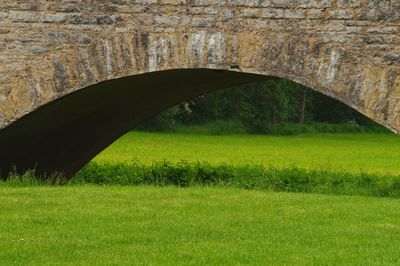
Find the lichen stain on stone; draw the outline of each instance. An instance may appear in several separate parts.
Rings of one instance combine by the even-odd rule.
[[[162,69],[168,62],[172,53],[173,40],[170,39],[172,38],[167,38],[162,36],[158,36],[156,39],[151,42],[152,44],[149,49],[149,71],[154,71]]]
[[[81,70],[79,74],[81,79],[85,81],[86,82],[92,82],[96,79],[95,78],[87,50],[85,49],[80,49],[79,52],[79,57],[80,59],[79,66]],[[94,53],[93,59],[95,60],[97,67],[98,70],[103,69],[100,65],[97,49],[91,49]]]
[[[209,64],[220,64],[226,61],[226,44],[225,40],[226,36],[224,36],[221,32],[217,32],[217,33],[210,34],[208,37],[208,47],[207,60]]]
[[[39,102],[43,95],[43,89],[42,89],[40,84],[38,83],[36,83],[32,85],[31,90],[32,99],[32,103],[35,104],[38,102]]]
[[[198,66],[202,64],[202,59],[204,58],[205,50],[206,35],[207,35],[206,31],[198,31],[200,32],[195,32],[190,35],[189,40],[188,50],[188,54],[190,57],[191,61],[194,66]]]
[[[120,49],[122,54],[122,58],[124,63],[124,68],[125,66],[128,70],[127,73],[129,73],[132,69],[132,62],[131,53],[128,46],[127,42],[123,35],[121,35],[120,38]]]
[[[327,70],[326,83],[328,88],[331,89],[332,89],[333,85],[334,84],[336,75],[341,65],[341,60],[343,52],[344,51],[341,51],[331,50],[329,58],[329,65]]]
[[[64,67],[60,61],[58,59],[54,58],[53,58],[52,62],[53,62],[54,71],[55,81],[56,86],[55,87],[57,92],[64,92],[70,85],[67,74],[66,73]]]
[[[111,77],[113,73],[114,68],[113,65],[113,61],[111,55],[111,53],[109,45],[107,41],[103,41],[101,46],[102,48],[102,52],[105,60],[105,64],[107,73],[107,76]]]

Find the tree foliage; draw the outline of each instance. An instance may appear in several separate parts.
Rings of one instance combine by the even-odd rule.
[[[184,102],[170,109],[155,117],[139,128],[152,131],[162,131],[172,124],[195,125],[200,125],[217,121],[234,121],[239,122],[245,126],[250,133],[264,133],[270,125],[282,123],[329,123],[336,124],[353,123],[359,125],[370,125],[374,123],[353,109],[338,101],[314,91],[301,85],[285,79],[273,79],[234,88],[222,90],[206,95],[200,96],[188,102]]]

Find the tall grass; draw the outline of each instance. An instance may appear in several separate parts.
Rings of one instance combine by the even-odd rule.
[[[59,186],[64,185],[69,183],[69,181],[63,174],[59,173],[54,173],[43,176],[36,175],[36,171],[33,169],[27,171],[20,175],[14,168],[6,179],[7,180],[0,181],[2,185],[14,187],[19,186],[25,187],[26,186],[41,186],[45,185],[54,186]]]
[[[361,173],[350,173],[342,171],[331,171],[326,169],[308,170],[294,167],[286,168],[279,168],[250,165],[245,166],[213,165],[202,163],[188,163],[183,161],[178,163],[158,162],[148,165],[144,165],[137,162],[114,164],[104,164],[90,163],[70,180],[69,184],[74,184],[131,185],[135,186],[140,185],[168,186],[172,185],[181,187],[205,185],[210,186],[223,186],[248,189],[265,190],[280,192],[298,192],[345,195],[356,195],[400,198],[400,176],[395,176]]]
[[[2,186],[14,186],[71,185],[91,184],[106,185],[137,186],[142,185],[187,187],[192,186],[209,186],[230,187],[257,190],[265,190],[277,192],[294,192],[345,195],[353,195],[400,198],[400,175],[385,175],[366,173],[351,173],[344,171],[333,171],[326,169],[320,169],[310,170],[294,167],[281,168],[267,167],[259,165],[234,166],[226,165],[212,165],[205,163],[190,163],[183,161],[178,163],[162,162],[155,162],[149,166],[135,161],[130,163],[104,164],[90,163],[69,180],[58,174],[45,177],[37,177],[33,171],[29,171],[22,175],[14,173],[5,181],[0,182]]]

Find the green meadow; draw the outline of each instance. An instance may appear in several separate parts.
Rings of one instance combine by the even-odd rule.
[[[245,265],[400,265],[400,138],[392,134],[314,134],[294,136],[222,135],[130,132],[99,155],[67,184],[57,185],[33,181],[29,175],[0,183],[0,265]]]
[[[116,142],[95,158],[94,162],[101,164],[106,163],[110,164],[137,161],[144,165],[162,161],[177,162],[184,161],[193,163],[202,162],[214,165],[225,164],[234,166],[247,165],[261,165],[279,168],[295,167],[309,169],[321,169],[335,171],[360,172],[400,175],[400,137],[393,134],[310,134],[294,136],[242,135],[209,135],[195,134],[130,132]]]

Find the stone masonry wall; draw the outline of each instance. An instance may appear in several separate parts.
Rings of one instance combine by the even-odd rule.
[[[108,0],[1,0],[0,5],[0,129],[41,106],[67,94],[105,80],[152,71],[187,68],[211,68],[245,72],[291,79],[344,102],[394,131],[400,132],[400,0]]]

